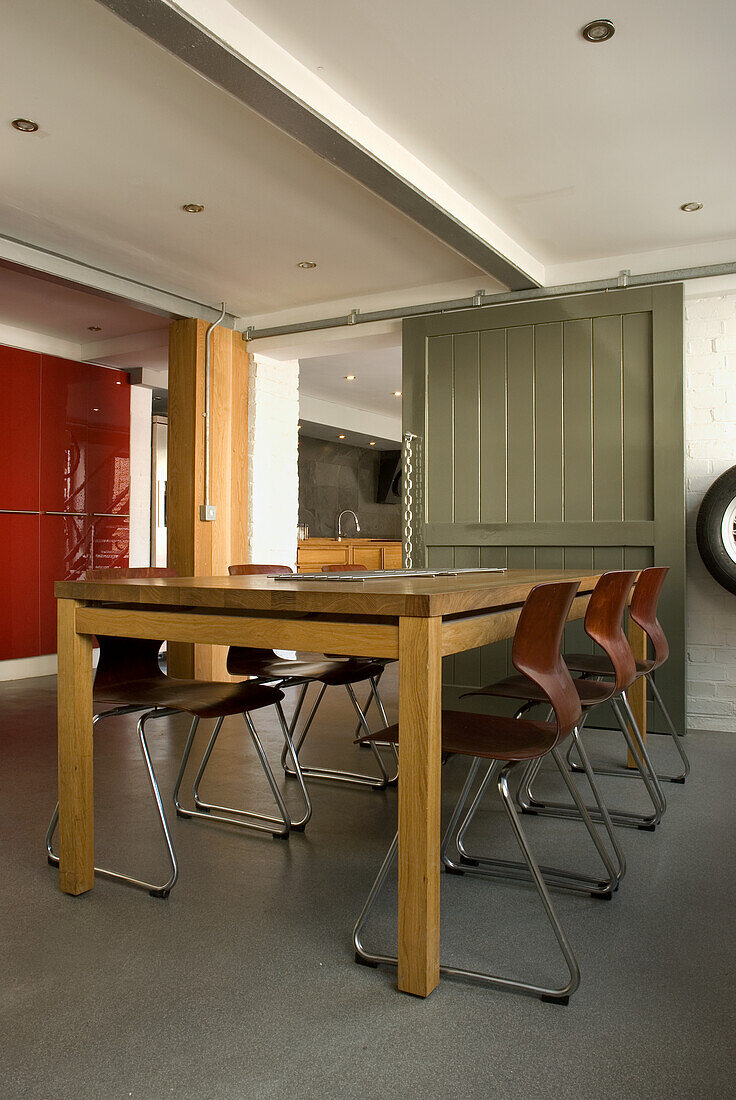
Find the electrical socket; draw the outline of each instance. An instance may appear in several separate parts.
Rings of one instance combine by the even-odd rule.
[[[216,520],[216,506],[212,505],[203,505],[200,506],[200,520],[204,522],[211,522]]]

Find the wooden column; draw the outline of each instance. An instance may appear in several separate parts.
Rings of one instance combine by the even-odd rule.
[[[243,334],[219,326],[211,333],[210,448],[210,502],[216,506],[216,519],[210,522],[200,519],[200,507],[204,502],[205,406],[205,335],[208,323],[199,319],[185,319],[171,323],[169,346],[169,407],[167,515],[169,564],[182,576],[223,576],[230,564],[247,561],[247,483],[249,362]],[[170,647],[169,667],[174,675],[211,679],[227,679],[224,648],[176,643]]]

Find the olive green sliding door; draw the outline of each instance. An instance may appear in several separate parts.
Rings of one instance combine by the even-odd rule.
[[[672,655],[657,679],[676,724],[684,722],[684,467],[682,337],[682,286],[678,284],[529,302],[407,319],[404,323],[403,370],[404,428],[423,438],[423,499],[418,513],[429,566],[505,566],[509,568],[639,568],[656,563],[670,566],[660,608]],[[508,647],[494,646],[449,659],[444,679],[455,686],[480,684],[507,673]],[[570,624],[565,644],[570,648],[589,648],[580,624]],[[661,728],[659,716],[649,711],[653,729]]]

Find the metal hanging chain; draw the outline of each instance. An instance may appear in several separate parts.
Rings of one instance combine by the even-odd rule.
[[[415,489],[414,480],[414,441],[418,438],[414,433],[404,432],[403,439],[402,477],[404,523],[403,538],[404,568],[409,569],[414,568],[414,493]]]

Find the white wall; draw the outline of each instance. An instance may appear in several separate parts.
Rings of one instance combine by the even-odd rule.
[[[717,476],[736,463],[736,289],[719,295],[685,300],[687,573],[687,662],[688,726],[695,729],[736,730],[736,597],[717,584],[702,565],[695,541],[695,523],[699,506],[705,492]],[[689,292],[697,291],[697,284],[689,284]]]
[[[299,418],[299,361],[277,361],[257,355],[252,357],[249,384],[248,522],[248,559],[254,563],[296,565],[298,505],[297,427]]]
[[[151,532],[151,484],[152,390],[146,386],[132,384],[130,391],[130,526],[129,561],[131,566],[148,566],[150,562]]]

